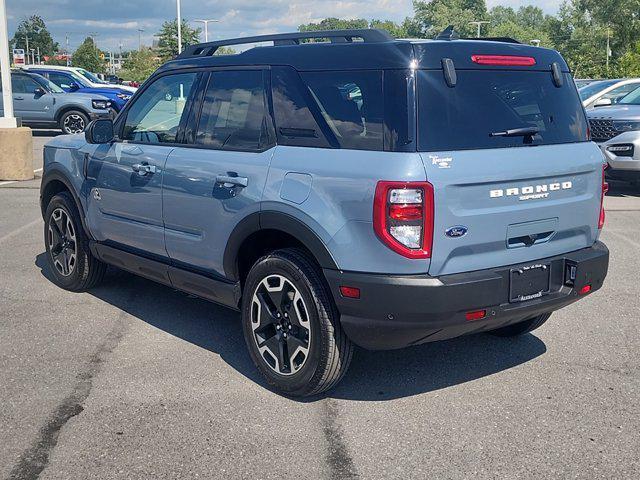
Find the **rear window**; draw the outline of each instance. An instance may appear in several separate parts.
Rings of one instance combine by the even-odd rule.
[[[453,88],[448,87],[441,70],[423,70],[418,73],[417,91],[418,97],[418,146],[420,151],[435,151],[500,148],[580,142],[587,140],[587,125],[584,112],[570,74],[565,74],[563,87],[556,87],[550,72],[493,70],[457,70],[457,85]],[[533,137],[491,136],[491,134],[522,128],[533,128],[539,132]]]

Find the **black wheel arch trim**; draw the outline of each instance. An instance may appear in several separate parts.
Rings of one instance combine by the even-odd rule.
[[[223,264],[225,275],[229,280],[239,281],[239,275],[237,258],[243,242],[253,234],[263,230],[277,230],[292,236],[304,245],[312,254],[323,269],[337,270],[338,267],[327,247],[318,235],[307,225],[299,219],[289,214],[277,211],[259,211],[249,215],[236,225],[229,238],[224,253]]]
[[[70,193],[75,203],[79,213],[82,224],[82,228],[89,239],[94,239],[86,224],[85,213],[84,209],[79,197],[76,192],[71,181],[67,177],[64,172],[54,166],[47,170],[44,174],[42,178],[40,190],[40,204],[42,217],[46,222],[45,215],[47,207],[43,202],[43,195],[48,185],[53,181],[59,181],[64,184],[66,188]]]

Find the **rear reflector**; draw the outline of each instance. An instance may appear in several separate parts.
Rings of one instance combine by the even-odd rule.
[[[599,217],[598,224],[598,229],[602,229],[605,223],[606,216],[604,206],[604,198],[609,189],[609,186],[605,179],[605,171],[607,167],[608,169],[608,164],[604,164],[602,171],[602,185],[601,196]]]
[[[467,321],[473,321],[480,320],[486,317],[486,310],[479,310],[475,311],[467,312],[465,315]]]
[[[472,55],[471,59],[475,63],[481,65],[508,66],[533,66],[537,64],[535,58],[526,56],[496,55]]]
[[[591,285],[585,285],[578,291],[579,295],[584,295],[590,292],[592,289]]]
[[[344,286],[340,286],[340,291],[342,296],[348,298],[359,299],[360,297],[360,289],[355,287]]]

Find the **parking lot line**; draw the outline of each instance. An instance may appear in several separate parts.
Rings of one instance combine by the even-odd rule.
[[[39,218],[27,224],[20,227],[12,232],[9,233],[4,236],[0,237],[0,244],[6,240],[12,238],[26,230],[36,225],[41,222],[43,220]]]
[[[19,182],[17,181],[2,181],[4,182],[0,182],[0,186],[2,186],[15,183]],[[42,172],[43,168],[39,168],[34,170],[34,174],[37,173]]]

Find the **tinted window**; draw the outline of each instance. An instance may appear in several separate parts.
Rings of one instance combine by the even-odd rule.
[[[72,83],[75,83],[73,79],[69,76],[64,74],[53,72],[49,72],[48,75],[49,80],[60,87],[64,89],[70,88]]]
[[[124,126],[123,139],[146,143],[172,143],[176,142],[177,133],[185,105],[196,78],[196,72],[163,76],[156,80],[137,98],[128,111]]]
[[[603,99],[611,99],[612,103],[616,103],[620,101],[624,97],[631,92],[638,88],[639,84],[637,83],[630,83],[613,89],[609,92],[602,96]]]
[[[383,150],[383,110],[382,71],[346,71],[344,72],[307,72],[301,73],[302,78],[308,87],[320,111],[322,117],[337,140],[341,148],[350,149]]]
[[[294,146],[323,147],[330,146],[321,128],[310,109],[308,105],[313,105],[313,100],[308,90],[301,80],[297,72],[292,67],[273,67],[272,72],[272,96],[278,144]],[[319,111],[315,112],[319,115]]]
[[[268,136],[266,110],[266,97],[262,70],[247,70],[245,71],[220,71],[211,73],[206,91],[196,137],[196,143],[220,149],[260,150],[269,144]]]
[[[534,145],[554,144],[587,141],[587,125],[583,109],[569,74],[565,74],[564,85],[559,88],[554,85],[551,72],[535,72],[460,70],[457,73],[457,86],[451,89],[446,85],[442,71],[420,71],[418,75],[418,129],[419,149],[423,151],[434,151],[524,146],[530,143]],[[491,136],[491,134],[508,130],[533,127],[540,132],[534,137],[517,137]]]
[[[27,76],[23,75],[12,75],[12,89],[14,94],[34,94],[36,89],[41,87],[39,84]]]

